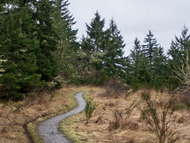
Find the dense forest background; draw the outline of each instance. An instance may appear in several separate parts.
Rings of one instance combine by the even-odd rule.
[[[0,69],[1,75],[0,79],[1,87],[1,91],[0,98],[16,100],[22,99],[32,93],[40,93],[43,89],[60,88],[62,84],[73,84],[77,85],[86,84],[101,86],[107,81],[112,79],[121,81],[133,90],[137,90],[142,87],[146,87],[158,89],[162,88],[166,88],[170,90],[174,90],[178,87],[188,88],[190,84],[190,71],[189,62],[190,36],[188,33],[188,28],[184,25],[180,37],[176,37],[171,43],[172,44],[165,55],[163,48],[157,41],[150,29],[144,38],[143,45],[136,37],[134,40],[134,45],[129,56],[124,58],[124,51],[125,44],[121,32],[118,28],[116,22],[111,18],[109,26],[106,30],[105,23],[105,19],[102,19],[100,13],[96,12],[94,17],[90,23],[86,25],[87,36],[82,38],[80,42],[77,41],[77,29],[71,28],[76,22],[68,10],[69,0],[15,0],[11,1],[5,0],[1,0],[0,5],[0,53],[1,65]]]

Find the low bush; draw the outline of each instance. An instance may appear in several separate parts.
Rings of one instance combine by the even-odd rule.
[[[116,79],[111,79],[105,82],[104,86],[106,90],[104,94],[103,95],[103,96],[107,96],[111,97],[116,98],[119,96],[123,93],[125,93],[126,90],[126,86],[122,83],[123,82],[119,80],[115,78]]]
[[[138,124],[136,123],[132,123],[134,122],[129,121],[129,118],[133,111],[139,104],[140,103],[136,101],[138,100],[134,100],[128,108],[126,108],[125,112],[121,110],[116,109],[114,110],[110,110],[113,112],[113,116],[114,120],[109,122],[109,128],[108,126],[109,131],[111,131],[119,128],[123,129],[127,127],[133,130],[136,130],[138,128]],[[127,115],[124,120],[124,118],[123,118],[126,113]]]
[[[179,136],[175,134],[177,134],[178,133],[171,130],[170,129],[169,123],[170,123],[172,116],[174,112],[175,111],[173,107],[174,103],[174,100],[170,99],[169,101],[165,103],[161,101],[159,101],[158,106],[155,107],[152,100],[151,101],[151,96],[149,92],[142,92],[141,94],[142,102],[143,100],[146,104],[146,105],[143,109],[139,106],[142,118],[144,119],[149,126],[148,127],[149,130],[155,133],[159,141],[159,143],[164,143],[167,141],[168,143],[172,143],[176,142],[179,138]]]
[[[97,107],[99,105],[97,103],[92,100],[94,99],[90,97],[86,99],[86,105],[85,112],[87,123],[90,118],[91,118],[92,114]]]

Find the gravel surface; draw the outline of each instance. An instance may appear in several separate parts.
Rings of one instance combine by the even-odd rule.
[[[38,128],[39,136],[44,139],[43,140],[44,143],[70,143],[72,142],[68,140],[59,129],[59,123],[63,120],[70,116],[81,112],[85,109],[86,103],[83,97],[83,94],[86,92],[75,93],[74,97],[77,101],[79,105],[78,106],[78,107],[68,112],[51,118],[46,120],[39,125]]]

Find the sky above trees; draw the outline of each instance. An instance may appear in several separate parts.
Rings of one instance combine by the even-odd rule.
[[[130,53],[130,49],[133,49],[134,41],[136,37],[140,40],[141,44],[143,44],[144,39],[149,30],[151,30],[158,42],[163,47],[165,52],[170,47],[172,39],[173,39],[177,36],[181,35],[181,31],[184,25],[190,29],[190,21],[189,16],[190,10],[189,8],[190,4],[190,0],[147,0],[120,0],[116,2],[115,0],[69,0],[70,4],[68,8],[75,18],[77,22],[73,27],[75,29],[79,29],[78,33],[79,41],[84,33],[84,36],[86,33],[86,25],[85,23],[89,24],[94,17],[94,15],[97,11],[101,14],[101,18],[105,18],[106,23],[105,27],[107,28],[112,18],[112,16],[115,21],[124,38],[123,38],[126,44],[125,51],[125,56],[128,56]]]

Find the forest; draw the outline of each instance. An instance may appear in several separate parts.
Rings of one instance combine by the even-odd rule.
[[[89,85],[102,86],[109,80],[121,80],[128,88],[132,88],[134,91],[143,88],[150,88],[159,89],[166,88],[171,91],[176,90],[187,90],[190,85],[190,67],[189,62],[190,36],[188,33],[188,28],[184,25],[180,37],[174,36],[171,45],[166,54],[164,53],[163,48],[158,42],[151,30],[147,31],[143,43],[134,37],[134,46],[130,47],[131,53],[125,58],[124,51],[125,43],[121,32],[117,26],[115,19],[110,19],[109,27],[105,30],[105,19],[101,17],[100,13],[96,12],[90,23],[86,23],[86,35],[79,41],[77,41],[77,29],[71,28],[76,22],[73,16],[68,9],[69,4],[69,0],[54,0],[56,1],[42,0],[38,1],[34,0],[15,0],[11,1],[5,0],[1,0],[0,5],[0,57],[1,59],[0,66],[1,78],[0,76],[1,90],[0,99],[20,100],[34,93],[39,93],[44,89],[52,89],[61,88],[62,84],[68,85],[73,84],[78,86],[83,85]]]

